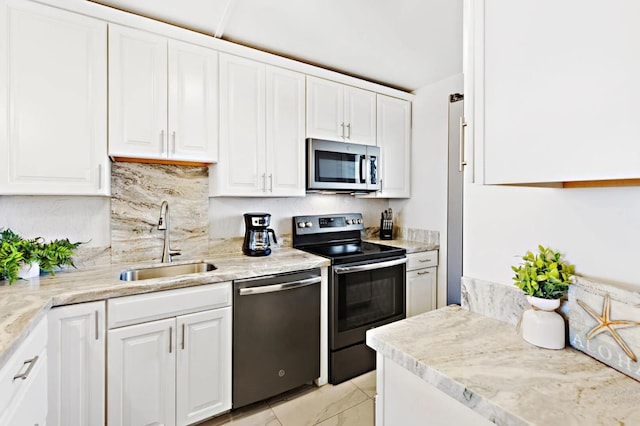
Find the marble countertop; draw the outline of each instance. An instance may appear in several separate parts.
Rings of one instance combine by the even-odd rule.
[[[514,326],[482,315],[470,312],[458,306],[450,306],[367,331],[367,344],[378,352],[460,402],[499,425],[583,425],[640,424],[640,383],[572,348],[557,351],[538,348],[526,342],[517,334]]]
[[[406,250],[407,254],[416,253],[434,250],[438,250],[440,245],[436,244],[427,242],[414,241],[401,239],[383,240],[378,237],[374,238],[367,238],[364,240],[369,242],[395,247],[403,248]]]
[[[20,280],[9,286],[7,282],[0,281],[0,368],[28,335],[40,319],[54,306],[101,300],[116,297],[233,280],[285,272],[329,266],[328,259],[291,248],[274,248],[270,256],[262,257],[250,257],[237,253],[210,258],[173,262],[178,264],[201,260],[212,263],[219,269],[214,271],[185,275],[169,278],[162,278],[125,282],[119,280],[120,273],[123,269],[157,266],[157,263],[116,264],[61,272],[28,280]]]

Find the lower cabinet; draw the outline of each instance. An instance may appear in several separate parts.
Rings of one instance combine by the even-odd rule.
[[[47,410],[47,319],[43,318],[34,328],[24,342],[17,347],[15,352],[8,360],[0,370],[0,426],[29,425],[46,424]]]
[[[494,425],[490,421],[408,370],[378,353],[377,358],[377,371],[376,375],[377,383],[377,393],[375,403],[375,426],[421,426],[425,425],[436,426],[464,425],[483,426]]]
[[[435,309],[437,305],[437,275],[438,253],[436,250],[418,253],[412,253],[407,255],[406,289],[406,316],[409,317],[416,315]]]
[[[117,307],[109,307],[110,323],[119,323],[118,318],[111,318],[112,312],[121,312],[123,316],[138,312],[142,318],[172,315],[166,318],[110,329],[108,333],[108,378],[107,383],[108,425],[137,425],[146,424],[185,425],[194,423],[231,409],[231,330],[232,312],[230,294],[230,282],[205,286],[111,299],[109,303],[122,303]],[[218,308],[201,310],[203,306],[213,307],[224,305]],[[166,302],[174,305],[161,308]],[[176,312],[191,312],[176,316]],[[162,293],[171,293],[167,298]]]
[[[49,335],[48,356],[48,385],[49,395],[47,421],[48,426],[103,425],[105,421],[105,344],[106,336],[105,301],[99,301],[58,307],[51,309],[48,315],[48,331]]]

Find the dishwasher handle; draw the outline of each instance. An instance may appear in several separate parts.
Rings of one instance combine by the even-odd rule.
[[[368,271],[390,267],[399,265],[407,263],[407,258],[401,258],[394,260],[368,264],[353,266],[333,267],[333,271],[338,275],[350,273]]]
[[[320,283],[321,281],[321,277],[315,277],[311,278],[295,281],[271,285],[263,286],[248,287],[239,289],[239,296],[261,294],[294,289]]]

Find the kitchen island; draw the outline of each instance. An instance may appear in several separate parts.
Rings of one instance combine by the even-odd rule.
[[[538,348],[527,343],[518,335],[513,325],[467,311],[457,305],[444,308],[367,331],[367,344],[378,352],[378,395],[376,401],[376,422],[378,426],[400,424],[406,425],[475,424],[490,422],[500,425],[581,425],[640,424],[640,383],[572,348],[557,351]]]

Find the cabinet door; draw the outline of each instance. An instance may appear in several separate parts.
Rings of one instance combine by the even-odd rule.
[[[345,135],[345,140],[349,142],[370,145],[376,145],[376,93],[361,89],[345,86],[344,99],[345,103],[344,110],[345,113],[344,120],[346,124]]]
[[[305,188],[305,76],[299,73],[267,65],[266,70],[266,167],[268,175],[268,195],[277,196],[305,196]]]
[[[110,330],[108,334],[108,393],[107,400],[109,425],[147,425],[152,424],[175,425],[175,363],[176,341],[175,318],[157,321]]]
[[[344,120],[344,88],[341,84],[326,80],[313,77],[307,76],[307,137],[340,141],[344,141],[346,134],[346,124]]]
[[[251,196],[266,195],[267,179],[265,164],[265,65],[256,61],[220,53],[220,132],[219,163],[210,169],[212,195]]]
[[[110,190],[109,177],[109,163],[106,150],[107,102],[106,49],[107,23],[80,15],[29,2],[16,0],[4,2],[0,5],[0,20],[3,34],[0,39],[0,153],[0,194],[67,194],[108,195]]]
[[[436,268],[425,268],[418,270],[410,271],[406,273],[406,283],[407,287],[406,298],[406,316],[409,317],[423,313],[432,310],[436,308],[436,283],[437,277],[436,272]]]
[[[640,95],[640,55],[629,53],[639,51],[640,29],[636,21],[640,13],[640,3],[632,0],[609,2],[585,2],[574,0],[561,2],[530,0],[514,2],[508,0],[470,1],[475,39],[469,44],[475,49],[469,56],[475,67],[464,74],[473,73],[474,116],[471,120],[476,151],[482,154],[474,169],[484,166],[484,173],[476,176],[476,180],[489,184],[560,182],[640,178],[640,152],[637,140],[637,120],[640,110],[637,100]]]
[[[169,94],[169,145],[168,150],[169,158],[176,160],[207,162],[213,163],[217,161],[218,149],[218,55],[217,51],[186,43],[173,40],[169,40],[168,44]]]
[[[231,352],[232,346],[231,335],[231,307],[227,307],[178,317],[177,324],[179,343],[177,351],[177,399],[176,403],[177,425],[190,424],[231,409]]]
[[[163,37],[141,31],[109,24],[109,155],[114,156],[146,158],[167,158],[167,40]]]
[[[380,171],[381,189],[378,196],[388,198],[410,198],[411,188],[410,175],[411,167],[411,127],[411,105],[408,101],[377,94],[377,145],[381,148]]]
[[[92,425],[105,424],[105,347],[106,333],[105,302],[92,302],[53,308],[48,315],[49,338],[48,351],[49,355],[48,382],[49,394],[48,425]]]

